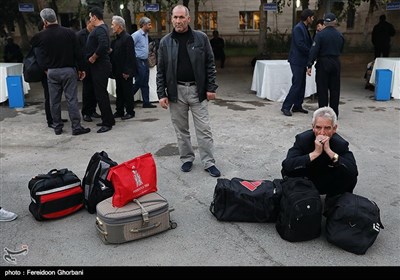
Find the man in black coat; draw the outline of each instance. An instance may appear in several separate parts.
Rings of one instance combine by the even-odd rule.
[[[133,118],[135,116],[133,90],[133,78],[137,73],[133,38],[125,31],[125,20],[119,16],[113,16],[111,27],[113,31],[116,35],[116,39],[112,41],[111,46],[112,51],[110,55],[111,59],[113,76],[116,81],[116,114],[121,116],[122,120]],[[123,113],[126,108],[126,114]]]
[[[41,69],[45,71],[47,75],[50,105],[53,127],[56,135],[62,134],[64,125],[61,116],[61,104],[62,94],[64,91],[68,106],[68,111],[71,122],[72,135],[80,135],[90,132],[90,128],[85,128],[81,126],[81,120],[79,110],[77,92],[77,81],[84,79],[86,74],[83,68],[83,64],[82,55],[76,35],[73,31],[58,24],[56,13],[53,9],[45,8],[40,11],[40,16],[44,24],[44,29],[33,36],[31,40],[32,48],[37,48],[38,52],[36,51],[37,61]]]
[[[372,33],[371,39],[374,46],[374,50],[375,58],[377,57],[381,57],[381,55],[384,57],[389,57],[391,41],[391,36],[392,38],[395,34],[395,30],[393,25],[386,21],[386,17],[385,15],[381,15],[379,19],[379,23],[374,26]]]
[[[289,150],[286,158],[282,163],[282,175],[292,177],[307,177],[312,181],[321,194],[326,194],[328,198],[346,192],[352,193],[357,181],[358,172],[355,158],[349,148],[349,143],[336,132],[337,128],[337,116],[331,107],[322,107],[314,112],[311,129],[297,135],[294,145]]]
[[[90,33],[94,28],[91,22],[89,17],[87,17],[86,22],[86,28],[82,29],[76,33],[78,38],[79,44],[82,50],[83,60],[85,63],[86,78],[82,80],[82,107],[81,112],[83,117],[83,121],[92,122],[92,118],[98,118],[102,117],[96,112],[96,107],[97,103],[93,85],[92,78],[90,74],[90,68],[87,60],[86,59],[86,45],[87,39]]]

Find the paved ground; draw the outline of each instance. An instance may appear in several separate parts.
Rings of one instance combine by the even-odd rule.
[[[189,173],[181,173],[175,135],[171,124],[169,112],[161,108],[151,109],[136,108],[136,118],[125,121],[117,120],[116,126],[109,133],[97,134],[95,123],[83,123],[93,131],[87,135],[72,136],[69,121],[65,126],[63,135],[57,136],[46,125],[44,112],[43,97],[40,84],[31,84],[32,89],[26,99],[26,106],[22,109],[9,109],[5,102],[0,109],[1,143],[0,147],[1,191],[1,206],[19,214],[18,220],[0,225],[1,247],[17,251],[25,244],[29,249],[27,254],[15,256],[17,266],[298,266],[398,266],[400,262],[399,228],[400,222],[400,195],[399,190],[400,170],[400,104],[399,100],[380,102],[374,101],[373,92],[364,90],[363,71],[343,73],[339,125],[338,132],[349,141],[357,161],[360,175],[355,193],[366,196],[379,205],[384,226],[375,243],[364,256],[358,256],[333,246],[326,241],[325,235],[309,242],[291,243],[282,240],[276,232],[274,224],[219,222],[208,212],[216,181],[201,168],[197,148],[193,171]],[[28,182],[34,175],[47,172],[54,168],[68,168],[82,178],[88,162],[93,152],[105,150],[113,160],[121,162],[147,152],[154,153],[157,166],[159,191],[175,209],[171,216],[178,224],[177,228],[149,238],[119,245],[104,245],[97,236],[95,226],[95,216],[84,210],[66,218],[44,222],[37,222],[27,209],[30,201]],[[280,111],[281,103],[259,99],[251,90],[252,68],[219,69],[217,79],[220,86],[217,100],[209,103],[209,108],[215,142],[217,164],[225,178],[239,177],[247,179],[272,179],[280,177],[281,163],[292,144],[296,134],[310,128],[312,115],[296,114],[292,117],[284,117]],[[312,112],[317,108],[317,101],[310,98],[305,101],[304,107]],[[13,268],[13,265],[1,258],[0,266]],[[63,111],[63,117],[67,117],[67,111]]]

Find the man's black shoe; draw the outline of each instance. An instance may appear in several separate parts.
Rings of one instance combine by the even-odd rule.
[[[57,128],[59,129],[54,129],[56,135],[58,135],[62,134],[63,131],[62,128]]]
[[[123,117],[123,114],[121,114],[117,112],[116,112],[113,114],[114,118],[118,118]]]
[[[181,171],[186,172],[190,172],[192,169],[193,163],[189,161],[184,163],[183,164],[181,167]]]
[[[291,114],[290,110],[285,109],[281,109],[281,110],[285,116],[292,116],[292,112]]]
[[[95,112],[90,115],[92,118],[101,118],[101,114],[100,116],[97,112]]]
[[[135,117],[135,114],[131,115],[133,114],[126,114],[125,116],[121,117],[121,120],[125,120],[130,119]]]
[[[292,110],[292,112],[300,112],[306,114],[308,114],[308,111],[302,108],[297,108],[293,107]]]
[[[143,104],[143,108],[155,108],[158,106],[151,104]]]
[[[211,176],[214,177],[220,177],[221,175],[220,171],[215,167],[215,165],[212,166],[204,170],[207,171],[208,171]]]
[[[72,135],[79,135],[88,133],[92,130],[90,128],[86,128],[80,127],[82,128],[77,129],[72,132]]]
[[[108,126],[103,126],[96,132],[99,133],[103,133],[111,130],[113,128]]]
[[[84,121],[88,122],[92,122],[92,120],[91,116],[87,115],[84,115],[83,118]]]

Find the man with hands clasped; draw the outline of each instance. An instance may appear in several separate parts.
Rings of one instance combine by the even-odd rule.
[[[345,192],[352,193],[357,181],[358,172],[355,158],[349,148],[349,143],[337,133],[337,116],[331,107],[322,107],[314,112],[312,122],[312,129],[306,131],[297,135],[294,145],[288,151],[286,159],[282,163],[282,175],[290,177],[307,177],[312,181],[321,194],[326,194],[326,198],[332,197]]]

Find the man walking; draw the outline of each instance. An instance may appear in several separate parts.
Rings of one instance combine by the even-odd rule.
[[[135,77],[135,84],[133,90],[133,96],[140,88],[142,94],[143,104],[143,108],[153,108],[158,107],[150,103],[149,92],[149,66],[148,62],[149,48],[149,42],[148,33],[152,27],[151,20],[147,17],[142,17],[139,22],[140,29],[135,32],[131,35],[134,41],[134,49],[136,56],[137,74]],[[123,117],[121,116],[117,114],[118,117]]]
[[[311,47],[307,65],[307,74],[311,76],[311,68],[315,60],[317,60],[316,67],[316,79],[318,98],[318,102],[319,108],[324,107],[329,105],[335,112],[337,117],[339,116],[340,83],[340,78],[341,66],[339,58],[344,46],[344,36],[335,28],[337,21],[336,17],[332,12],[325,15],[324,22],[325,28],[316,34],[312,47]],[[328,96],[328,90],[329,92],[329,99]]]
[[[291,44],[288,61],[290,65],[292,73],[292,85],[282,105],[281,110],[285,116],[292,116],[292,112],[299,112],[307,114],[307,110],[303,109],[302,105],[304,98],[306,83],[306,72],[307,60],[312,43],[312,39],[307,27],[311,25],[314,19],[314,12],[309,9],[304,9],[301,14],[301,21],[293,28],[292,35]]]
[[[214,148],[208,110],[208,100],[215,100],[217,85],[215,81],[216,77],[216,70],[213,52],[208,38],[205,33],[191,29],[189,25],[190,19],[189,10],[184,5],[177,5],[172,11],[172,23],[174,27],[173,31],[161,39],[158,53],[157,76],[157,92],[161,108],[170,108],[171,118],[177,137],[180,158],[183,163],[180,169],[184,172],[190,172],[195,158],[189,128],[189,113],[191,109],[201,159],[204,170],[214,177],[222,175],[215,165],[215,161],[213,153]]]
[[[41,68],[47,72],[51,112],[55,134],[60,135],[63,131],[63,122],[61,118],[61,103],[62,93],[65,92],[65,97],[68,104],[68,109],[73,135],[78,135],[90,132],[90,128],[83,128],[81,125],[81,119],[79,111],[77,94],[78,90],[77,83],[78,78],[81,80],[85,78],[85,73],[83,67],[82,55],[76,35],[73,31],[58,24],[57,18],[54,9],[46,8],[40,12],[40,16],[44,24],[45,28],[31,39],[32,47],[40,49],[40,53],[43,57],[38,57],[38,62]],[[78,66],[78,71],[75,67]]]

